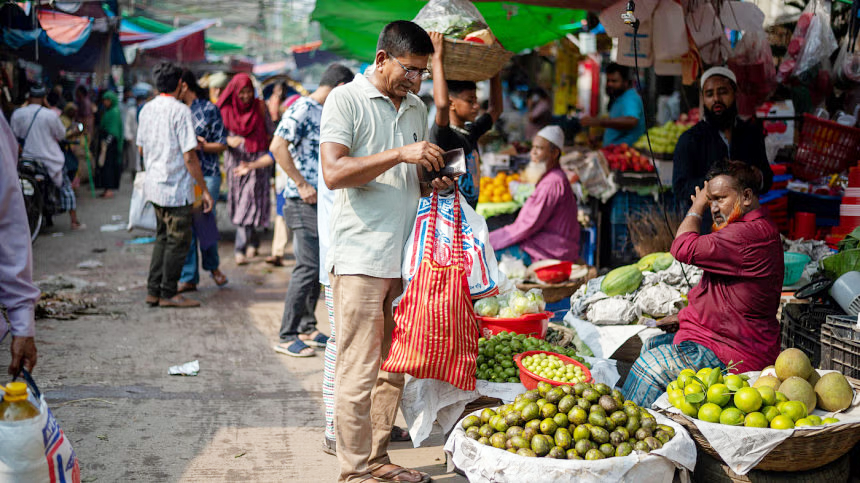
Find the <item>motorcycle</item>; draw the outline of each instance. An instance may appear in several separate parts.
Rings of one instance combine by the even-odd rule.
[[[31,241],[35,241],[43,226],[50,226],[52,216],[58,212],[59,190],[53,182],[47,170],[39,160],[21,157],[18,164],[18,175],[24,199],[26,212],[31,235]],[[73,137],[83,132],[83,124],[78,123],[67,130],[67,137]],[[72,146],[80,142],[63,140],[59,143],[65,154],[69,155]]]

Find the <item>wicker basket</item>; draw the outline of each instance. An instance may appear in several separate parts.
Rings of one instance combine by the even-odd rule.
[[[474,81],[483,81],[496,75],[514,54],[497,44],[489,45],[446,38],[445,42],[443,60],[446,79],[451,80]]]
[[[763,458],[754,469],[765,471],[805,471],[821,467],[834,461],[849,452],[860,439],[860,423],[852,423],[824,427],[820,429],[795,431],[792,436],[782,442]],[[683,415],[662,411],[661,412],[686,428],[690,433],[699,448],[706,453],[722,462],[722,459],[692,421]],[[849,377],[849,381],[855,389],[860,388],[860,381]]]

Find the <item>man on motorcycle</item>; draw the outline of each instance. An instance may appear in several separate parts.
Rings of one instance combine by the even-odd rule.
[[[66,130],[62,122],[57,115],[44,105],[46,89],[38,84],[31,87],[27,104],[13,112],[10,123],[12,130],[22,149],[20,155],[21,159],[30,159],[41,163],[46,169],[50,176],[53,183],[59,190],[59,212],[68,211],[71,219],[71,230],[77,230],[83,227],[78,220],[76,210],[76,198],[69,179],[64,170],[65,158],[59,143],[65,138]]]

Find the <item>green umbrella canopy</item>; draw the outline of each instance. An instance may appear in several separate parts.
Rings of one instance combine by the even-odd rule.
[[[355,0],[347,2],[340,0],[318,0],[311,19],[319,22],[323,49],[331,51],[344,57],[369,62],[373,61],[379,34],[384,26],[391,21],[402,19],[412,20],[427,2],[416,0]],[[545,7],[507,2],[476,2],[475,5],[481,13],[492,31],[506,49],[516,52],[542,45],[562,37],[574,30],[587,14],[584,10]]]

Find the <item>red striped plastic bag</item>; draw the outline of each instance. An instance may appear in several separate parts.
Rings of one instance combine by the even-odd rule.
[[[476,380],[478,342],[479,334],[473,309],[464,261],[459,195],[454,197],[455,228],[451,251],[453,256],[451,265],[440,265],[434,256],[437,245],[435,225],[438,217],[439,195],[434,192],[431,202],[432,208],[429,233],[425,241],[424,254],[417,272],[409,284],[394,314],[396,324],[392,337],[392,346],[381,368],[387,372],[406,373],[418,378],[430,378],[445,381],[463,390],[475,390]]]

